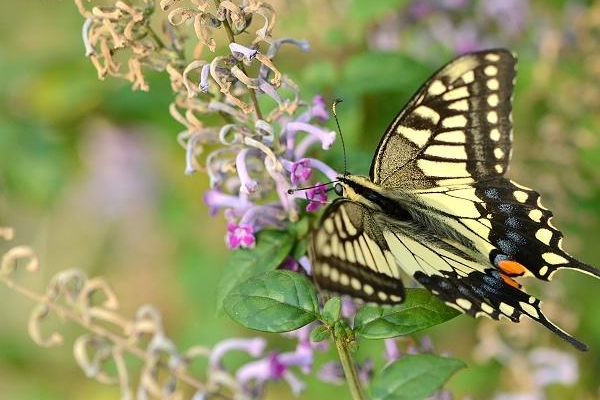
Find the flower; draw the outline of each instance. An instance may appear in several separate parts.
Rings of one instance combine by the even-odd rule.
[[[224,208],[233,209],[239,212],[244,212],[251,207],[252,203],[249,202],[246,197],[226,194],[217,189],[212,189],[205,192],[203,197],[206,204],[209,208],[210,214],[214,216],[220,209]]]
[[[297,185],[298,183],[302,183],[308,181],[312,174],[312,170],[310,167],[310,160],[305,158],[292,163],[291,168],[291,181],[292,185]]]
[[[201,76],[200,82],[199,84],[199,88],[202,93],[208,93],[209,87],[209,82],[210,64],[207,64],[202,67],[200,76]]]
[[[288,256],[284,260],[279,267],[279,269],[289,270],[292,271],[297,272],[300,270],[300,266],[293,257]]]
[[[241,338],[232,338],[221,341],[214,346],[210,354],[209,363],[212,369],[221,368],[221,360],[227,352],[234,350],[239,350],[244,351],[253,357],[259,357],[263,352],[266,345],[266,340],[263,338],[257,337],[249,339]]]
[[[385,349],[384,358],[388,361],[386,362],[391,363],[400,358],[401,354],[395,339],[391,338],[387,338],[389,339],[384,339]]]
[[[250,150],[246,148],[241,150],[238,154],[236,158],[236,168],[241,182],[240,191],[246,194],[251,193],[256,191],[258,184],[255,180],[250,177],[246,163],[246,158]]]
[[[253,248],[256,243],[256,239],[254,235],[254,230],[253,226],[238,224],[232,221],[228,223],[227,230],[226,241],[228,248],[235,249],[240,247],[245,248]]]
[[[323,364],[317,375],[320,380],[324,382],[330,383],[336,385],[342,385],[345,381],[342,365],[339,362],[333,361]]]
[[[328,197],[326,191],[326,185],[318,181],[315,186],[311,188],[306,191],[307,200],[309,200],[309,204],[305,207],[307,212],[313,212],[319,210],[322,206],[326,204]]]
[[[237,43],[231,43],[230,42],[229,47],[232,53],[233,54],[237,53],[241,54],[249,60],[253,59],[257,54],[259,52],[255,49],[251,49],[247,47],[241,45]]]
[[[247,390],[251,390],[252,383],[260,389],[267,381],[284,379],[291,387],[294,394],[299,395],[306,385],[296,377],[289,369],[291,366],[298,366],[302,368],[311,368],[313,361],[312,352],[307,352],[299,348],[297,351],[283,353],[273,352],[263,359],[251,362],[241,367],[236,374],[236,379],[239,385]]]
[[[303,131],[309,134],[308,138],[312,138],[316,141],[320,141],[322,145],[323,150],[328,150],[331,146],[335,140],[336,135],[335,131],[328,130],[308,123],[295,121],[293,122],[289,122],[286,126],[286,131],[291,132]]]
[[[319,95],[315,95],[312,100],[313,105],[310,110],[310,114],[312,118],[316,118],[323,122],[329,120],[329,114],[325,106],[325,102],[323,96]]]

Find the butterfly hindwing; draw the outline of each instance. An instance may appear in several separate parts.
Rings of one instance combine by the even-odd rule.
[[[390,249],[405,271],[413,276],[418,282],[452,307],[474,317],[484,315],[494,319],[504,316],[515,322],[519,322],[523,314],[539,322],[578,348],[584,350],[586,346],[559,328],[547,319],[540,308],[541,302],[511,282],[497,269],[461,257],[462,249],[452,251],[447,248],[443,249],[430,242],[420,242],[411,235],[410,237],[399,231],[384,231],[384,235]]]
[[[562,245],[563,234],[551,223],[552,213],[542,205],[539,194],[533,190],[503,178],[467,184],[417,191],[419,199],[452,229],[460,233],[474,244],[477,250],[489,260],[490,264],[500,269],[504,266],[509,276],[529,275],[544,280],[549,280],[555,271],[562,268],[578,270],[597,276],[599,271],[576,260],[563,250]],[[507,264],[506,261],[513,261],[519,264]]]
[[[465,183],[503,175],[507,169],[511,151],[512,132],[511,99],[515,76],[516,58],[511,52],[500,49],[468,54],[457,58],[438,71],[426,82],[395,119],[387,130],[379,145],[372,163],[370,177],[374,183],[387,188],[397,188],[418,189],[458,183]]]
[[[399,270],[376,222],[372,216],[372,211],[360,204],[340,198],[330,205],[321,220],[319,228],[312,233],[309,250],[313,266],[314,277],[322,289],[345,294],[368,301],[382,303],[400,303],[404,297],[404,288],[399,276]]]

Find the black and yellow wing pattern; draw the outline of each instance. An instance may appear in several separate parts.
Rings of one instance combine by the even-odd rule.
[[[511,99],[515,76],[516,57],[506,50],[498,49],[468,54],[457,58],[435,73],[418,91],[394,120],[384,135],[374,156],[369,177],[345,175],[338,177],[344,197],[335,201],[325,212],[320,225],[312,234],[310,253],[316,281],[322,288],[378,303],[395,303],[403,301],[404,293],[400,276],[403,271],[450,305],[471,316],[506,317],[517,323],[523,314],[535,320],[583,351],[586,346],[550,322],[542,312],[540,300],[528,294],[517,280],[522,276],[531,276],[548,281],[558,269],[574,269],[600,278],[599,271],[578,261],[562,249],[562,233],[551,223],[552,213],[541,204],[539,193],[505,178],[511,154],[512,132]]]

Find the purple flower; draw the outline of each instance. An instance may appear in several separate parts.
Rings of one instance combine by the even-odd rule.
[[[303,390],[305,386],[289,369],[289,367],[296,366],[303,368],[311,367],[313,360],[312,353],[300,349],[295,352],[281,353],[274,352],[262,359],[248,363],[240,368],[236,374],[236,379],[240,385],[245,388],[249,388],[251,382],[254,382],[256,386],[261,387],[269,380],[277,380],[284,379],[291,387],[293,392],[297,395]]]
[[[240,247],[245,248],[254,248],[256,241],[254,234],[254,229],[252,226],[239,224],[239,225],[233,221],[228,223],[227,230],[226,241],[228,248],[235,249]]]
[[[434,10],[433,5],[428,2],[420,0],[415,1],[409,5],[408,12],[409,17],[415,20],[419,20],[425,18],[431,14]]]
[[[239,197],[223,193],[217,189],[212,189],[204,192],[204,200],[209,209],[210,214],[214,216],[221,208],[229,208],[234,209],[240,213],[243,212],[252,206],[245,196],[240,195]]]
[[[313,212],[319,210],[322,206],[326,204],[328,197],[326,191],[326,185],[320,182],[317,182],[316,186],[307,190],[306,193],[307,199],[310,201],[306,208],[306,212]]]
[[[233,350],[239,350],[244,351],[253,357],[259,357],[264,351],[266,344],[266,339],[258,337],[250,339],[240,338],[233,338],[221,341],[214,346],[210,354],[209,363],[212,369],[220,368],[221,364],[221,360],[225,354]]]
[[[288,256],[281,264],[278,269],[290,270],[296,272],[300,271],[300,266],[293,257]]]
[[[314,350],[322,352],[327,350],[329,347],[329,341],[314,342],[310,340],[310,334],[317,324],[318,323],[310,323],[294,331],[288,332],[281,334],[285,337],[290,338],[296,338],[298,341],[296,352],[302,353],[303,352],[311,352]],[[305,373],[310,372],[306,370]]]
[[[320,141],[324,150],[328,150],[331,146],[335,140],[336,135],[334,131],[328,130],[317,126],[302,122],[290,122],[287,124],[285,129],[290,132],[304,131],[308,133],[309,137],[313,137],[319,141]]]
[[[246,47],[236,43],[230,43],[229,45],[230,51],[231,49],[232,54],[239,53],[241,54],[249,60],[253,59],[256,55],[258,52],[257,50]]]
[[[352,298],[344,296],[343,298],[342,296],[342,304],[341,313],[344,318],[346,318],[351,319],[356,313],[359,307],[357,305]]]
[[[310,113],[312,118],[317,118],[323,122],[329,120],[329,114],[326,108],[325,102],[323,96],[317,95],[312,98],[313,105],[311,108]]]
[[[293,162],[285,159],[281,159],[282,164],[286,170],[290,171],[292,184],[295,185],[300,182],[307,181],[312,174],[312,169],[315,169],[324,174],[330,180],[335,180],[339,174],[333,169],[321,161],[313,158],[301,158],[297,161]],[[301,180],[305,175],[307,179]],[[310,168],[311,172],[305,170]]]
[[[483,14],[496,21],[501,30],[505,32],[509,35],[517,35],[525,28],[530,11],[529,8],[529,1],[525,0],[487,0],[479,3],[482,9]]]
[[[320,380],[324,382],[330,383],[336,385],[342,385],[345,381],[344,373],[342,367],[340,363],[335,361],[324,363],[317,375]]]
[[[298,183],[302,183],[309,180],[312,174],[312,170],[310,167],[310,160],[305,158],[302,159],[295,162],[291,165],[291,181],[292,185],[297,185]]]
[[[241,192],[247,194],[256,191],[258,183],[250,177],[246,163],[246,158],[250,149],[246,148],[240,151],[236,157],[236,167],[241,184],[240,189]]]
[[[202,68],[200,76],[201,76],[200,82],[199,84],[199,88],[202,93],[208,93],[209,87],[209,80],[210,64],[205,64]]]
[[[386,359],[388,363],[390,363],[400,358],[401,354],[395,339],[391,338],[389,338],[384,340],[385,348],[384,358]]]
[[[307,256],[302,256],[299,260],[298,258],[298,263],[304,270],[309,276],[312,275],[312,267],[310,261]]]

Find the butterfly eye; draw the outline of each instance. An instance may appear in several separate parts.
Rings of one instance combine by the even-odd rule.
[[[343,196],[344,190],[343,191],[343,187],[340,183],[336,183],[334,186],[334,190],[337,195],[339,196]]]

